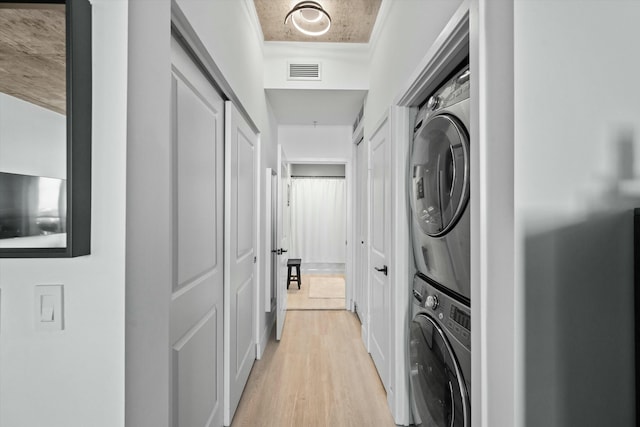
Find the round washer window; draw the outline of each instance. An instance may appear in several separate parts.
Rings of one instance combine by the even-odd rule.
[[[450,427],[467,427],[469,423],[468,394],[455,358],[440,327],[429,317],[425,315],[417,315],[411,323],[410,340],[411,383],[413,395],[415,426]]]
[[[415,137],[412,153],[412,209],[417,222],[424,233],[435,237],[446,234],[456,223],[466,207],[469,195],[469,179],[468,136],[462,124],[454,116],[443,114],[431,118]]]

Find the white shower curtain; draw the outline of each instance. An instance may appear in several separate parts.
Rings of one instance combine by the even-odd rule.
[[[344,178],[292,178],[291,215],[292,258],[301,258],[303,263],[345,263],[346,253],[346,191]]]

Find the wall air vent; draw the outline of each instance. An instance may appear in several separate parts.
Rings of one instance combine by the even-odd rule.
[[[307,63],[295,62],[288,62],[288,75],[287,80],[296,80],[317,81],[321,80],[321,64],[316,62],[317,63],[305,62]]]

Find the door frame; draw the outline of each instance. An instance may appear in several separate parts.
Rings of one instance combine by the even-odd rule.
[[[345,253],[346,254],[345,267],[345,310],[353,311],[354,307],[353,302],[355,296],[353,282],[354,278],[355,246],[353,243],[355,237],[353,223],[354,201],[353,199],[355,192],[352,187],[355,180],[352,175],[353,171],[351,158],[313,158],[305,157],[303,158],[288,158],[287,163],[292,164],[345,165],[346,207],[346,235],[347,241]]]
[[[263,287],[265,294],[265,298],[263,310],[268,313],[273,312],[275,305],[273,298],[277,293],[272,291],[274,279],[273,275],[275,271],[272,267],[271,262],[274,255],[272,251],[277,245],[276,243],[277,237],[273,236],[277,229],[277,215],[273,211],[277,205],[277,173],[273,168],[267,167],[264,172],[265,184],[265,190],[264,194],[265,200],[265,223],[268,228],[268,232],[266,236],[266,244],[263,253],[264,258],[263,269]],[[260,357],[263,351],[258,351]],[[276,200],[272,200],[275,194]],[[262,344],[259,339],[259,347]]]
[[[369,172],[368,146],[369,141],[365,138],[363,122],[362,120],[352,136],[353,181],[351,185],[353,200],[353,210],[351,216],[354,224],[352,233],[353,249],[353,303],[352,311],[356,312],[357,281],[361,282],[358,286],[362,286],[361,295],[367,300],[364,306],[364,311],[361,311],[361,337],[368,352],[370,351],[369,343],[368,318],[369,302],[367,298],[368,293],[369,249],[369,236],[370,210],[367,203],[362,208],[366,217],[365,245],[362,249],[364,254],[363,261],[364,265],[358,265],[358,251],[360,247],[358,241],[360,240],[359,229],[357,218],[359,212],[358,208],[359,204],[358,181],[360,178],[360,172],[358,168],[359,160],[358,150],[362,143],[365,151],[365,157],[366,169],[364,187],[367,199],[369,201],[369,183],[370,179]]]

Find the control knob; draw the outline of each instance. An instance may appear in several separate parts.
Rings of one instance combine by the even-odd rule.
[[[436,310],[439,305],[438,299],[436,295],[429,295],[426,300],[426,306],[432,309],[432,310]]]
[[[427,109],[431,110],[435,110],[439,106],[440,102],[440,98],[437,96],[432,96],[428,99],[427,104]]]

